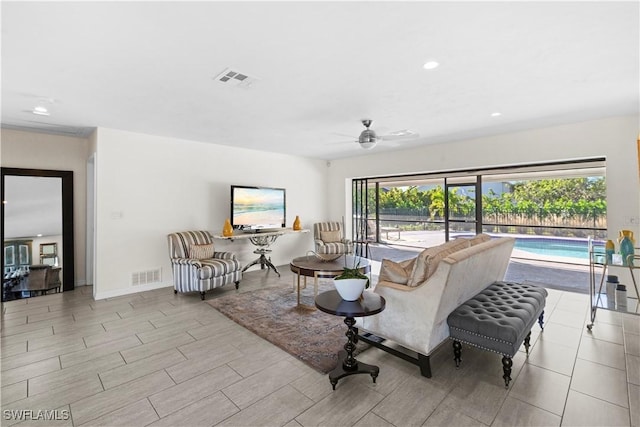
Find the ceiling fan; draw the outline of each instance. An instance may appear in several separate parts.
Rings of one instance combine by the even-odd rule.
[[[371,119],[362,119],[361,122],[365,127],[366,129],[362,131],[356,141],[357,141],[362,149],[371,149],[376,146],[379,141],[393,141],[397,140],[418,138],[419,134],[411,130],[407,129],[396,131],[382,136],[378,136],[375,131],[370,128],[372,121]]]

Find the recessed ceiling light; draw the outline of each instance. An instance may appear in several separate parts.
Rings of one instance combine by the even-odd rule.
[[[495,113],[491,113],[491,117],[498,117],[502,115],[502,113],[498,112],[493,112]]]
[[[50,114],[47,108],[42,106],[36,106],[32,111],[33,114],[40,115],[49,116]]]
[[[41,237],[44,235],[42,234],[37,234],[36,237]]]
[[[430,60],[432,61],[427,61],[423,66],[423,68],[427,70],[431,70],[437,68],[440,64],[436,61]]]

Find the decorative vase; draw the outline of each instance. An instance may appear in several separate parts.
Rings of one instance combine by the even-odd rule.
[[[628,237],[634,245],[635,243],[635,241],[633,232],[630,230],[620,230],[619,233],[618,241],[621,242],[624,237]]]
[[[632,240],[628,235],[624,235],[624,237],[620,241],[620,253],[622,256],[623,266],[629,266],[629,257],[631,256],[630,262],[633,263],[634,248],[634,244]]]
[[[223,236],[228,237],[232,236],[233,234],[233,228],[231,224],[229,219],[227,218],[225,221],[222,232]]]
[[[606,262],[607,264],[611,264],[613,255],[615,252],[615,243],[611,240],[607,240],[605,244]]]
[[[620,311],[626,311],[627,303],[627,293],[626,286],[621,284],[617,284],[615,293],[616,303],[616,309]]]
[[[293,230],[299,231],[300,229],[301,231],[301,223],[299,217],[300,216],[296,216],[294,221],[293,224]]]
[[[616,288],[619,283],[617,276],[612,275],[608,275],[606,280],[606,290],[607,308],[611,309],[615,309],[615,302]]]
[[[362,294],[365,288],[368,279],[352,278],[354,279],[334,279],[333,282],[336,289],[341,298],[346,301],[354,301],[358,299]]]

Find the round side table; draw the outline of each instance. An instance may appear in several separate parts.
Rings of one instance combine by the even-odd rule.
[[[298,306],[303,306],[300,302],[300,292],[301,286],[299,277],[304,276],[304,284],[303,288],[306,288],[306,277],[314,277],[314,297],[317,296],[318,288],[318,279],[323,278],[332,278],[338,276],[343,272],[346,265],[357,265],[360,272],[367,275],[371,269],[371,264],[368,259],[360,257],[355,257],[351,255],[344,256],[344,255],[333,261],[322,261],[312,255],[309,255],[293,259],[290,264],[291,271],[297,275],[297,280]],[[296,290],[296,276],[293,276],[293,286]]]
[[[358,340],[358,336],[357,328],[354,328],[355,322],[355,317],[363,317],[377,314],[384,310],[386,302],[382,296],[371,292],[364,292],[362,300],[350,301],[346,301],[342,299],[335,289],[318,295],[315,300],[315,304],[318,309],[326,313],[338,316],[345,316],[344,322],[347,326],[347,342],[342,350],[338,354],[338,365],[329,374],[330,383],[335,391],[338,380],[346,376],[357,374],[370,374],[375,384],[379,372],[379,367],[361,362],[357,361],[353,355]]]

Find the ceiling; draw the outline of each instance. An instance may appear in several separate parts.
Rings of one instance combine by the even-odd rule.
[[[354,140],[363,129],[360,118],[373,118],[372,129],[381,134],[408,129],[421,136],[391,143],[382,140],[373,150],[384,151],[618,115],[639,114],[639,2],[429,2],[425,1],[397,2],[207,2],[2,2],[2,126],[86,137],[96,126],[323,159],[335,159],[365,154]],[[252,85],[238,86],[219,82],[214,78],[228,68],[250,76]],[[427,60],[437,60],[441,65],[433,70],[422,69]],[[36,106],[47,108],[49,117],[32,113]]]

